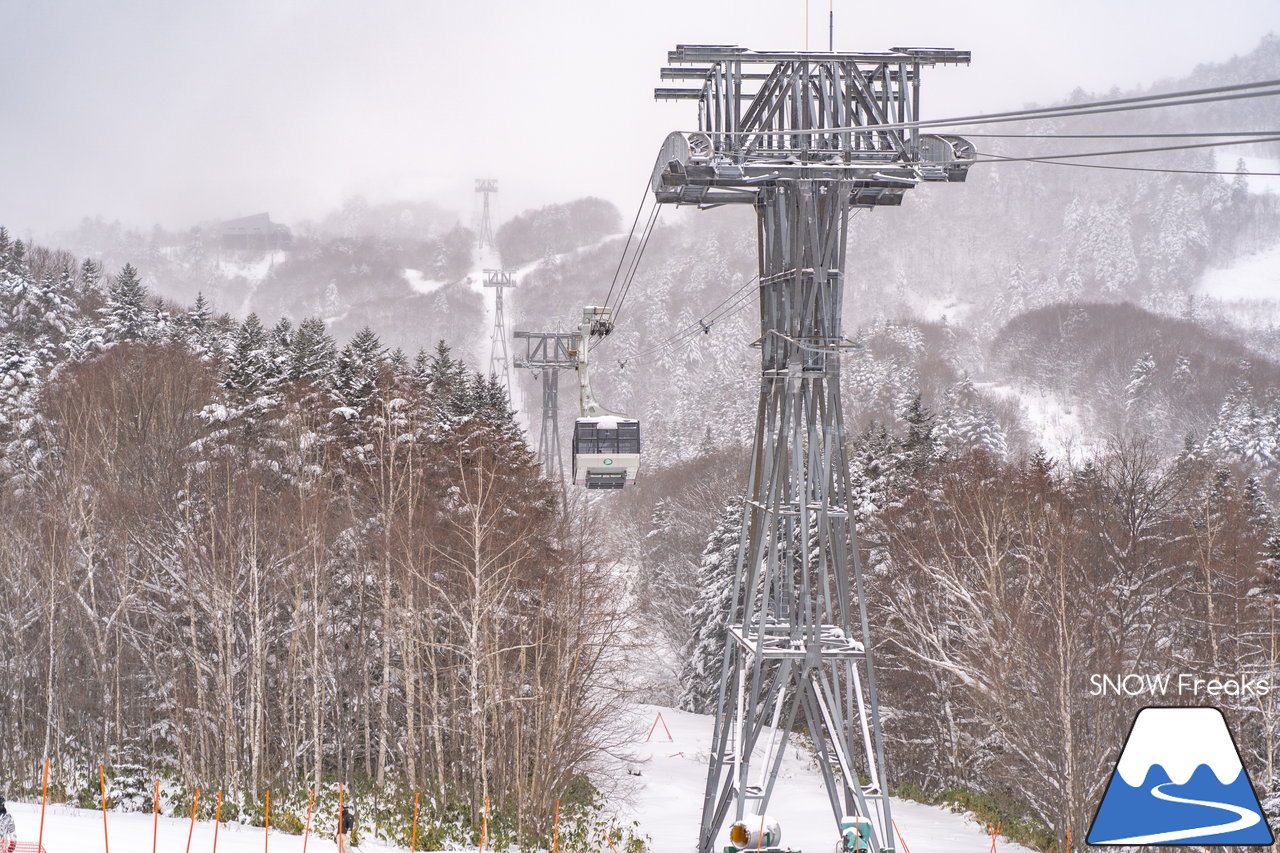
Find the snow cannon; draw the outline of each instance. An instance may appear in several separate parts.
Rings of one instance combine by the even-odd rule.
[[[767,815],[748,817],[731,825],[729,831],[729,838],[733,846],[726,851],[747,851],[776,849],[780,847],[781,837],[780,827],[777,820]]]
[[[871,853],[870,840],[872,836],[872,827],[870,821],[863,817],[843,816],[840,822],[840,840],[836,847],[836,853]]]

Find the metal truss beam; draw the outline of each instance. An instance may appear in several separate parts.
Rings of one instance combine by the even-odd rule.
[[[871,821],[870,851],[893,851],[895,847],[869,621],[850,501],[840,390],[840,355],[847,346],[842,330],[849,211],[854,207],[899,204],[905,192],[923,181],[963,180],[973,149],[960,137],[920,136],[909,124],[919,121],[919,73],[925,65],[969,62],[969,53],[950,49],[896,48],[886,53],[755,52],[732,46],[682,45],[668,55],[669,63],[702,63],[701,77],[665,69],[663,79],[702,79],[700,90],[657,89],[659,96],[699,100],[699,132],[670,134],[660,152],[651,183],[658,202],[688,204],[752,203],[758,222],[761,374],[754,447],[748,478],[731,611],[726,630],[721,679],[698,844],[698,853],[715,853],[723,822],[765,813],[776,784],[787,739],[801,720],[811,739],[836,823],[845,815],[863,816]],[[756,63],[773,66],[764,74],[742,71]]]
[[[577,349],[579,335],[572,333],[547,333],[516,331],[513,336],[515,344],[514,366],[531,370],[540,381],[542,392],[541,422],[538,450],[546,478],[565,483],[565,470],[559,431],[558,395],[560,371],[577,368]]]
[[[486,269],[484,287],[495,289],[494,323],[491,338],[491,355],[489,367],[490,374],[498,377],[507,391],[508,401],[512,399],[511,363],[508,348],[508,336],[505,318],[504,290],[516,288],[516,283],[510,270]]]
[[[483,206],[477,236],[477,243],[480,248],[496,248],[491,213],[490,196],[498,192],[498,183],[496,179],[476,179],[476,192],[483,195]]]

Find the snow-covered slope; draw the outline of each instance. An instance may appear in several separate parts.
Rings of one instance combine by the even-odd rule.
[[[1200,295],[1222,300],[1249,300],[1280,301],[1280,244],[1268,249],[1239,257],[1229,267],[1209,269],[1205,272],[1196,288]]]
[[[1006,399],[1015,399],[1019,404],[1024,422],[1035,440],[1051,457],[1074,464],[1098,451],[1098,442],[1089,439],[1085,425],[1079,411],[1079,404],[1073,405],[1046,389],[1022,389],[1008,384],[989,382],[974,382],[975,386]]]
[[[107,822],[108,839],[104,839],[102,812],[51,804],[46,812],[42,845],[48,853],[93,853],[104,850],[109,839],[111,853],[153,853],[153,816],[149,814],[109,812]],[[224,824],[217,829],[217,848],[220,853],[254,853],[266,849],[280,853],[302,853],[304,841],[302,836],[272,831],[268,842],[263,828]],[[193,831],[189,820],[160,817],[155,842],[155,850],[178,851],[182,850],[209,851],[213,848],[215,827],[212,821],[198,821]],[[34,843],[38,837],[40,804],[8,802],[7,807],[13,813],[20,841]],[[313,833],[307,841],[307,853],[330,853],[338,848],[333,840]],[[390,850],[382,844],[364,843],[360,845],[361,853]]]
[[[626,822],[637,821],[636,833],[648,837],[651,853],[692,853],[695,847],[712,730],[712,718],[658,706],[638,705],[627,717],[631,733],[630,756],[609,767],[601,780],[616,804],[616,817]],[[781,823],[783,847],[813,853],[832,853],[836,839],[834,823],[819,773],[802,747],[789,746],[769,813]],[[894,821],[909,853],[991,853],[991,840],[983,828],[965,816],[941,808],[895,799],[892,804]],[[103,850],[103,822],[101,812],[54,805],[47,810],[43,844],[50,853]],[[113,853],[152,853],[152,818],[149,814],[110,812],[107,819]],[[263,829],[225,824],[218,831],[218,849],[227,853],[248,853],[265,849]],[[185,850],[191,823],[184,819],[160,817],[157,849]],[[19,841],[36,841],[40,804],[9,802],[19,829]],[[280,853],[301,853],[303,836],[271,832],[268,850]],[[213,822],[203,821],[195,825],[190,849],[204,851],[212,849],[214,830]],[[313,833],[306,845],[308,853],[328,853],[337,849],[332,839]],[[1028,853],[1027,848],[999,839],[997,853]],[[360,852],[401,850],[374,841],[360,844]],[[645,740],[659,712],[663,719],[649,740]]]
[[[635,737],[633,757],[625,769],[632,774],[631,790],[617,811],[621,819],[638,822],[638,833],[649,836],[652,853],[692,853],[695,849],[712,732],[712,718],[663,707],[638,705],[633,722]],[[809,853],[829,853],[835,849],[837,833],[821,777],[804,748],[789,744],[768,813],[780,822],[783,846]],[[892,803],[893,817],[906,848],[915,853],[990,853],[992,841],[983,828],[968,818],[943,808],[894,799]],[[997,846],[1001,853],[1023,853],[1027,848],[1000,839]],[[659,712],[665,724],[659,723],[650,740],[645,740]]]

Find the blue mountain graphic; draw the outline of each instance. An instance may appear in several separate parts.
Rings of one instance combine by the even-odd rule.
[[[1135,787],[1129,786],[1118,772],[1113,774],[1086,842],[1092,845],[1116,843],[1122,840],[1173,832],[1204,830],[1167,841],[1148,841],[1143,844],[1170,845],[1270,845],[1273,839],[1244,769],[1227,785],[1222,784],[1207,764],[1199,764],[1185,785],[1173,785],[1166,770],[1158,764],[1151,767],[1142,783]],[[1257,815],[1260,820],[1243,828],[1213,831],[1216,827],[1243,822],[1240,812],[1217,806],[1210,803],[1233,805]],[[1200,802],[1192,803],[1163,799],[1161,795]]]

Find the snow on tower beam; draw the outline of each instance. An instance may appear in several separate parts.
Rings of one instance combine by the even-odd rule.
[[[737,62],[770,64],[781,62],[814,60],[819,61],[872,63],[895,62],[906,60],[923,65],[946,64],[970,64],[972,52],[947,48],[925,47],[898,47],[882,52],[769,51],[755,51],[737,46],[721,45],[677,45],[676,49],[668,52],[668,63],[673,64],[712,63],[730,60]]]

